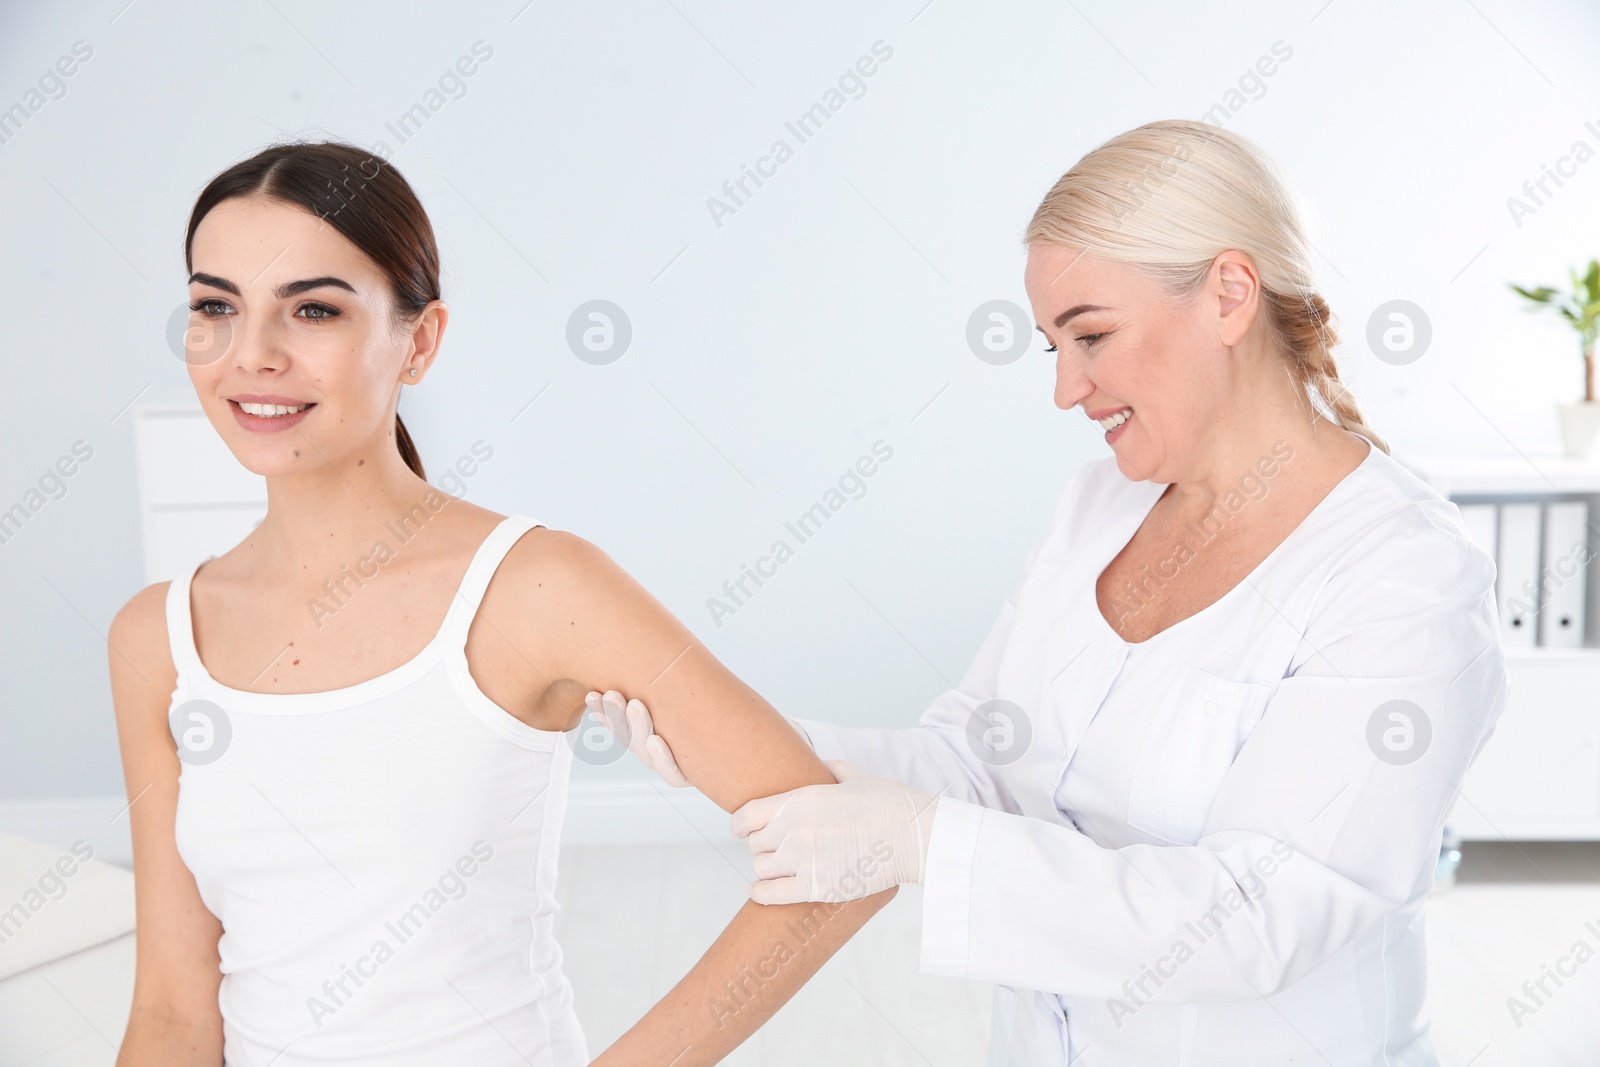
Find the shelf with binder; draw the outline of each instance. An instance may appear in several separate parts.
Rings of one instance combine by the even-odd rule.
[[[1600,618],[1593,606],[1600,589],[1600,564],[1592,562],[1596,539],[1591,534],[1595,519],[1600,516],[1600,494],[1567,493],[1463,494],[1452,497],[1473,540],[1486,550],[1496,563],[1496,599],[1504,649],[1567,649],[1600,648]]]
[[[1496,599],[1510,692],[1506,709],[1467,775],[1447,822],[1463,840],[1536,839],[1600,839],[1600,559],[1600,466],[1553,455],[1485,459],[1458,457],[1398,457],[1412,472],[1457,506],[1469,534],[1496,562]]]

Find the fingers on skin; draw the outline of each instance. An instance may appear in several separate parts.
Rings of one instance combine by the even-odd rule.
[[[769,854],[779,849],[789,837],[789,827],[772,823],[765,825],[754,830],[747,836],[747,844],[752,855]]]
[[[591,693],[584,698],[584,704],[594,715],[595,720],[602,721],[607,729],[624,741],[627,741],[627,718],[622,711],[622,702],[605,699],[611,694]]]
[[[796,876],[798,873],[793,862],[787,857],[780,857],[776,852],[763,852],[753,857],[752,870],[757,879],[764,881]]]
[[[664,781],[674,787],[683,788],[691,784],[676,763],[665,741],[657,735],[652,734],[646,739],[645,747],[651,758],[651,764]]]
[[[743,838],[747,836],[751,829],[757,825],[758,821],[755,816],[750,814],[747,809],[757,801],[750,801],[734,811],[730,817],[729,827],[731,835],[736,838]]]
[[[636,751],[643,751],[647,741],[653,736],[653,724],[643,704],[635,699],[626,703],[626,716],[630,731],[630,747],[634,747]]]
[[[863,777],[863,773],[845,760],[837,759],[825,761],[825,764],[833,774],[837,782],[842,783],[849,779]]]
[[[796,789],[766,797],[752,799],[735,811],[730,820],[730,829],[734,836],[742,838],[775,822],[801,797],[808,795],[808,791],[827,787],[815,786],[803,786]],[[788,822],[773,827],[778,834],[787,834]]]
[[[647,733],[653,733],[653,720],[645,704],[636,698],[627,701],[627,710],[630,721],[639,723],[642,730]]]
[[[759,904],[782,904],[799,902],[805,897],[799,887],[799,879],[795,877],[787,877],[768,880],[760,880],[751,884],[749,891],[750,899]]]
[[[733,836],[742,838],[766,826],[774,815],[781,807],[785,794],[778,794],[773,796],[752,799],[734,811],[730,819],[730,830]]]
[[[589,692],[585,698],[586,714],[593,720],[601,722],[612,734],[617,735],[618,722],[611,717],[608,708],[603,702],[600,694],[596,692]]]

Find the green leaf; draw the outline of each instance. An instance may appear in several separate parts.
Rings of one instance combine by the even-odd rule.
[[[1538,303],[1548,303],[1555,294],[1555,290],[1549,287],[1543,286],[1530,290],[1514,284],[1510,284],[1510,288],[1523,297]]]

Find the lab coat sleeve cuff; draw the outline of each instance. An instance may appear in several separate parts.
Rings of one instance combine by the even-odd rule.
[[[979,805],[941,795],[934,815],[924,867],[920,971],[931,974],[964,976],[968,973],[970,953],[969,919],[975,858],[985,809]]]

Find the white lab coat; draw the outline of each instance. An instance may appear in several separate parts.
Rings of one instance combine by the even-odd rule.
[[[1030,552],[1024,575],[959,686],[938,697],[912,728],[885,731],[800,719],[819,754],[941,794],[923,881],[922,971],[996,982],[990,1065],[1247,1067],[1255,1064],[1436,1065],[1426,1017],[1423,901],[1432,881],[1443,821],[1469,764],[1491,732],[1508,693],[1493,596],[1494,562],[1468,539],[1457,510],[1376,447],[1271,554],[1222,599],[1142,643],[1123,642],[1097,609],[1095,579],[1130,538],[1166,486],[1126,480],[1111,457],[1085,465],[1064,492],[1049,530]],[[1200,531],[1167,567],[1208,565]],[[1024,724],[976,714],[995,698],[1020,708]],[[1269,459],[1266,487],[1289,474]],[[1242,494],[1223,506],[1260,507]]]

